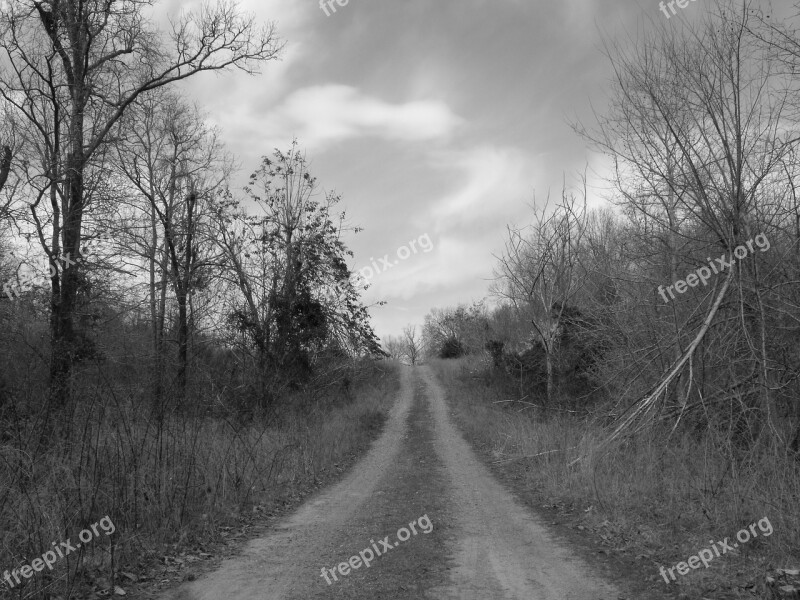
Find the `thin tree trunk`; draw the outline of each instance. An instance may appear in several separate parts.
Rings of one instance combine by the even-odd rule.
[[[2,190],[6,182],[10,172],[12,157],[12,152],[10,147],[5,144],[2,148],[2,158],[0,158],[0,190]]]
[[[548,406],[553,406],[555,392],[554,375],[554,363],[551,345],[548,341],[545,345],[546,373],[546,388],[547,402]]]
[[[187,300],[186,290],[179,284],[177,291],[176,298],[178,306],[178,330],[177,334],[178,352],[178,366],[177,379],[178,385],[182,398],[185,397],[187,378],[188,348],[188,333]]]
[[[161,404],[163,391],[163,316],[165,296],[164,292],[163,277],[161,282],[162,300],[160,304],[157,298],[158,290],[156,283],[156,267],[158,263],[159,245],[156,214],[155,208],[151,206],[150,220],[151,232],[151,246],[149,262],[150,319],[152,331],[152,352],[154,368],[154,407]],[[154,198],[154,192],[151,175],[150,180],[151,199]]]
[[[52,304],[51,333],[52,337],[50,379],[50,396],[60,406],[66,405],[70,397],[70,379],[75,357],[75,335],[73,317],[77,292],[77,267],[63,260],[61,274],[60,289],[52,294]],[[68,161],[66,173],[67,194],[64,207],[63,254],[76,256],[79,251],[83,196],[82,160],[72,152]],[[83,124],[82,118],[76,118],[73,134],[80,139],[73,141],[74,147],[82,148],[82,133],[75,134],[75,128],[82,130]]]

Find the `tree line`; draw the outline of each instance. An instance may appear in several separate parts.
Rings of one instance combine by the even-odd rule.
[[[151,0],[22,0],[0,4],[0,291],[0,324],[0,562],[11,569],[105,515],[112,515],[117,531],[101,543],[82,546],[68,564],[26,580],[13,591],[27,598],[120,593],[165,557],[219,541],[220,528],[245,527],[252,516],[295,502],[373,440],[389,409],[395,378],[371,358],[384,356],[348,264],[347,237],[360,229],[349,225],[338,194],[323,191],[296,139],[244,168],[251,174],[242,190],[235,185],[238,165],[202,108],[180,94],[179,82],[218,71],[254,75],[281,57],[284,45],[273,23],[260,24],[231,0],[203,4],[163,21]]]
[[[21,319],[25,310],[41,310],[49,329],[49,408],[67,406],[84,365],[108,358],[101,322],[130,325],[146,344],[152,370],[149,391],[156,406],[164,400],[165,385],[176,399],[186,398],[192,360],[205,352],[239,362],[252,402],[268,405],[280,388],[302,381],[323,354],[355,355],[381,352],[345,262],[350,253],[341,236],[349,231],[343,211],[337,212],[338,195],[321,192],[296,141],[257,164],[244,191],[231,189],[235,160],[220,142],[220,132],[209,124],[202,111],[178,95],[174,84],[204,72],[239,70],[251,74],[280,57],[283,46],[273,24],[260,25],[231,1],[205,6],[170,19],[166,33],[151,25],[150,3],[131,0],[121,2],[50,0],[10,3],[3,7],[0,37],[5,66],[0,72],[0,109],[2,113],[0,176],[0,281],[16,283],[28,271],[46,272],[50,285],[36,287],[19,302],[3,297],[0,306],[6,320]],[[82,258],[87,245],[97,242],[100,252],[88,260],[60,261],[60,257]]]
[[[609,425],[608,441],[661,426],[715,431],[731,449],[773,448],[781,452],[800,453],[798,337],[800,331],[800,205],[798,189],[800,35],[790,22],[778,22],[754,4],[718,1],[704,20],[694,23],[649,23],[634,39],[605,42],[605,50],[614,72],[606,107],[596,113],[596,126],[573,123],[573,129],[612,164],[610,208],[586,210],[586,174],[563,188],[559,200],[532,203],[532,219],[526,227],[508,227],[505,248],[496,266],[492,308],[462,306],[432,311],[425,319],[425,346],[430,357],[486,352],[509,378],[520,399],[533,395],[544,409],[565,409],[598,415]]]

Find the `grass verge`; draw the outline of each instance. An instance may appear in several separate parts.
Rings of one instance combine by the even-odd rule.
[[[280,419],[255,418],[243,424],[234,418],[167,414],[156,420],[150,410],[130,397],[87,396],[76,404],[62,430],[68,432],[42,447],[33,425],[35,415],[23,414],[35,404],[21,401],[14,406],[13,430],[5,430],[0,452],[0,576],[30,562],[63,540],[77,541],[78,532],[107,515],[116,527],[112,536],[101,535],[43,571],[0,585],[0,596],[18,598],[100,598],[116,593],[136,598],[136,592],[194,576],[201,566],[233,552],[247,538],[258,533],[265,523],[297,505],[308,494],[339,476],[379,435],[398,390],[398,371],[391,363],[366,360],[353,368],[346,386],[334,386],[312,399],[299,392],[283,399]]]
[[[638,566],[634,578],[652,589],[690,599],[761,597],[763,577],[769,568],[797,568],[800,564],[800,465],[790,457],[761,452],[749,455],[730,448],[711,431],[657,432],[635,438],[622,447],[603,455],[596,450],[605,433],[596,423],[564,414],[543,420],[532,417],[525,404],[506,401],[496,374],[485,361],[473,358],[430,362],[448,392],[448,403],[461,430],[485,458],[487,463],[532,506],[548,509],[588,539],[601,552],[625,556]],[[756,526],[757,536],[746,542],[682,576],[674,570],[675,580],[665,583],[659,567],[669,568],[725,538],[735,541],[735,534],[766,517],[773,531],[767,535]]]

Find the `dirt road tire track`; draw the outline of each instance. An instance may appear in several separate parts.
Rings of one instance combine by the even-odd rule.
[[[413,373],[405,368],[401,374],[401,388],[383,433],[367,454],[344,480],[305,504],[270,535],[250,541],[242,554],[225,560],[218,570],[178,589],[170,596],[171,600],[231,600],[284,599],[292,596],[307,584],[309,576],[301,578],[299,571],[312,569],[315,584],[319,576],[326,533],[345,529],[350,518],[373,492],[383,473],[396,460],[407,425],[407,418],[413,399]]]
[[[453,572],[451,584],[430,596],[439,600],[484,600],[488,598],[510,600],[615,600],[620,597],[619,591],[591,571],[588,566],[554,539],[540,523],[498,483],[480,462],[471,448],[456,429],[449,417],[443,391],[429,367],[420,367],[419,371],[429,390],[428,396],[436,427],[436,450],[441,458],[452,485],[451,499],[454,503],[459,539],[454,557],[457,567]]]
[[[382,599],[479,600],[617,600],[621,595],[554,539],[488,472],[450,421],[441,386],[427,367],[403,368],[399,393],[382,436],[343,481],[312,499],[267,536],[249,542],[242,554],[224,561],[218,570],[180,588],[168,596],[172,600],[225,600],[346,598],[350,600]],[[367,546],[371,537],[393,536],[398,528],[427,512],[435,528],[431,534],[414,536],[375,562],[367,571],[363,567],[329,586],[320,578],[320,567],[334,567]]]

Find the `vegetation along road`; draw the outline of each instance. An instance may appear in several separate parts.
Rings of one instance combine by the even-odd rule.
[[[394,598],[560,600],[614,600],[624,596],[559,541],[493,478],[451,422],[442,388],[428,366],[404,369],[399,397],[383,435],[343,481],[309,501],[267,535],[250,542],[241,556],[228,558],[219,569],[183,586],[168,597],[174,600],[249,600],[253,598]],[[367,567],[336,569],[336,566],[388,534],[392,541],[396,530],[425,513],[433,527],[429,535],[420,532],[386,550]],[[338,579],[323,574],[324,567],[333,567]]]

